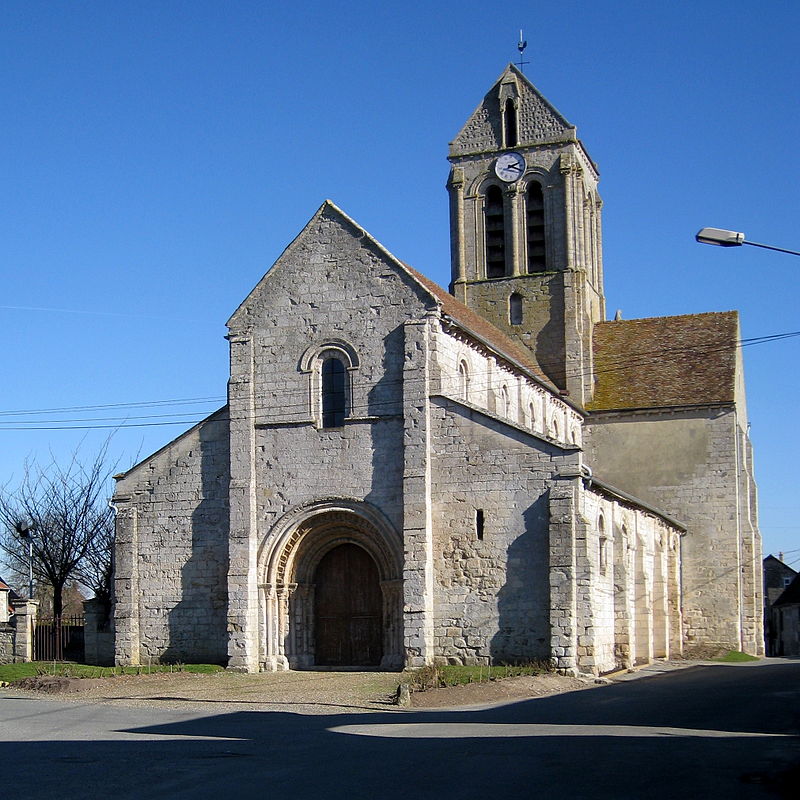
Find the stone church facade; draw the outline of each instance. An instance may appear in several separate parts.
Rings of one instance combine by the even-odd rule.
[[[575,131],[515,67],[509,65],[450,146],[452,281],[449,293],[397,258],[332,203],[325,203],[229,319],[230,373],[227,405],[124,474],[116,484],[115,659],[124,664],[172,660],[218,662],[243,672],[330,666],[397,668],[435,662],[480,664],[552,659],[559,669],[596,674],[706,646],[762,651],[759,538],[735,313],[610,322],[605,320],[598,173]]]

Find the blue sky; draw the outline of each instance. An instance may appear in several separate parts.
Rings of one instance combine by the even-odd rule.
[[[619,308],[627,318],[739,308],[744,339],[800,330],[798,258],[749,248],[725,249],[697,245],[692,236],[703,225],[743,230],[750,239],[800,249],[797,143],[800,135],[798,34],[800,7],[796,2],[607,2],[402,4],[295,2],[49,2],[6,0],[0,7],[0,92],[4,121],[1,127],[0,314],[5,336],[0,408],[0,484],[18,480],[24,460],[66,456],[79,446],[90,457],[119,417],[128,425],[115,433],[111,447],[123,467],[156,449],[224,401],[227,373],[226,319],[326,197],[332,199],[394,253],[445,286],[449,278],[446,147],[515,52],[519,27],[528,41],[526,74],[571,123],[600,167],[608,314]],[[797,398],[800,337],[744,348],[765,549],[800,565]],[[135,407],[126,404],[184,399],[193,403]],[[7,412],[45,410],[32,417]],[[75,407],[120,406],[76,412]]]

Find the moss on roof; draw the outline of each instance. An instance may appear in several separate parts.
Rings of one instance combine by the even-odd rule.
[[[739,344],[738,315],[735,311],[603,322],[594,328],[594,367],[596,379],[594,397],[587,409],[595,411],[640,408],[653,408],[733,402],[735,397],[736,351]]]

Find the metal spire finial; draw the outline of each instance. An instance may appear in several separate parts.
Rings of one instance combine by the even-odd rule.
[[[523,60],[523,53],[527,46],[527,41],[523,39],[523,32],[520,28],[519,41],[517,45],[517,48],[519,52],[519,59],[518,65],[521,71],[524,72],[524,65],[530,63],[529,61]]]

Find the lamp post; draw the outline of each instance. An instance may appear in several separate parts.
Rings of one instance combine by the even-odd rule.
[[[34,527],[33,523],[23,519],[16,523],[15,528],[20,539],[28,541],[29,582],[28,599],[33,600],[33,531]]]
[[[701,229],[695,236],[696,242],[726,247],[748,245],[790,254],[800,256],[800,252],[765,244],[747,241],[744,233],[722,229],[706,227]]]

